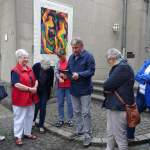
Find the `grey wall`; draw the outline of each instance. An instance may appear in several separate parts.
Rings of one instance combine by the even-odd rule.
[[[135,70],[136,71],[143,62],[143,61],[145,58],[145,53],[144,49],[145,45],[145,30],[146,14],[146,8],[147,4],[142,0],[129,0],[128,3],[128,13],[127,18],[128,16],[127,27],[127,51],[131,51],[135,53],[135,58],[133,59],[129,59],[130,64],[131,63]]]
[[[17,46],[16,44],[17,49],[19,48],[23,48],[27,50],[30,54],[31,58],[30,56],[30,63],[32,63],[33,47],[33,1],[31,0],[16,0],[16,19],[17,35]]]
[[[145,46],[150,47],[150,4],[146,6],[146,37],[145,35],[146,39],[145,42]]]
[[[111,47],[115,47],[120,49],[121,45],[121,31],[115,34],[112,30],[112,25],[115,23],[119,23],[121,27],[122,21],[122,1],[118,0],[108,0],[110,1],[100,0],[102,1],[97,0],[93,1],[94,0],[86,0],[86,4],[84,0],[69,0],[71,1],[65,0],[56,0],[60,3],[66,3],[64,4],[73,6],[74,13],[73,18],[73,36],[79,36],[83,39],[85,43],[85,47],[93,54],[96,60],[96,72],[95,79],[105,78],[104,77],[105,75],[107,70],[106,63],[104,55],[106,50]],[[16,0],[17,28],[17,48],[21,48],[19,47],[25,48],[31,53],[32,53],[33,39],[33,5],[32,1],[28,0]]]
[[[105,53],[108,48],[113,47],[120,49],[121,48],[122,28],[122,16],[123,0],[74,0],[56,0],[57,2],[62,3],[73,6],[73,37],[80,36],[84,40],[85,46],[94,56],[96,60],[96,70],[95,79],[104,79],[108,71],[108,66],[105,59]],[[1,67],[2,68],[1,75],[2,79],[9,80],[9,73],[10,69],[15,62],[14,53],[15,49],[21,48],[25,48],[31,55],[31,62],[32,64],[33,44],[33,0],[6,0],[4,1],[0,0],[1,3],[0,8],[1,13],[0,14],[1,19],[0,20],[2,22],[0,27],[1,33],[1,43],[2,58]],[[146,17],[146,3],[142,0],[128,0],[128,6],[127,39],[127,51],[132,51],[136,54],[134,59],[129,59],[129,61],[136,70],[143,61],[145,57],[145,53],[143,52],[145,37]],[[114,23],[120,23],[120,31],[116,33],[112,32],[112,27]],[[8,41],[4,41],[4,36],[5,32],[9,34]]]
[[[0,29],[1,36],[0,40],[1,46],[1,66],[0,75],[1,79],[6,81],[10,81],[10,67],[11,69],[14,65],[15,64],[14,53],[16,49],[16,21],[15,4],[15,0],[4,0],[6,1],[1,1],[0,5],[1,9],[0,8],[1,13],[0,18],[1,22]],[[5,37],[4,39],[5,35],[7,35],[8,39],[6,42]]]
[[[96,70],[95,79],[99,79],[104,78],[108,68],[106,64],[105,55],[106,50],[111,47],[115,47],[120,49],[121,45],[121,31],[115,34],[112,30],[112,25],[115,23],[119,23],[121,27],[122,21],[122,16],[121,18],[122,12],[122,1],[118,0],[88,0],[79,0],[69,0],[71,1],[65,0],[56,0],[59,2],[65,3],[73,6],[73,10],[74,15],[73,20],[73,36],[79,36],[83,39],[85,43],[85,47],[93,54],[96,60]]]
[[[2,0],[0,0],[0,40],[1,38],[1,16],[2,4]],[[0,71],[1,69],[1,39],[0,41]]]

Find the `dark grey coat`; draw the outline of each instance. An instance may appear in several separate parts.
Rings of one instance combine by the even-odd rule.
[[[105,81],[103,86],[104,90],[104,94],[106,99],[105,100],[103,105],[106,109],[121,110],[125,110],[124,106],[122,104],[113,93],[115,91],[117,91],[120,96],[125,100],[125,103],[130,105],[134,103],[134,93],[133,89],[134,83],[134,74],[133,70],[129,65],[126,60],[122,60],[120,63],[112,67],[109,73],[109,78]],[[112,92],[110,93],[112,94],[107,94],[106,91]]]

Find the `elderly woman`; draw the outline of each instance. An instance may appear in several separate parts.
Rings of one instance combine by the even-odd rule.
[[[115,141],[117,143],[119,150],[128,150],[127,131],[127,122],[125,108],[123,104],[119,101],[114,93],[116,91],[124,100],[126,104],[131,105],[134,103],[134,94],[133,90],[134,82],[134,74],[132,69],[128,64],[126,60],[122,59],[122,57],[120,51],[114,48],[112,48],[108,50],[107,55],[107,61],[111,68],[108,79],[104,82],[104,93],[106,98],[103,105],[107,110],[107,146],[106,150],[114,150],[115,145]]]
[[[15,67],[11,70],[11,74],[12,94],[12,103],[14,118],[14,135],[16,139],[16,141],[15,141],[17,145],[21,145],[23,144],[22,140],[23,134],[25,138],[31,139],[33,140],[37,138],[36,136],[31,134],[32,125],[33,121],[34,113],[34,104],[38,102],[38,98],[37,98],[36,94],[38,83],[38,82],[35,78],[34,74],[31,68],[27,65],[28,63],[29,55],[26,50],[22,49],[18,49],[15,53],[17,59],[17,63]]]
[[[54,71],[53,67],[50,66],[50,61],[48,56],[46,56],[42,58],[41,61],[33,65],[33,70],[35,75],[37,79],[39,84],[38,83],[37,93],[39,97],[39,102],[40,103],[36,104],[35,110],[34,123],[35,123],[38,112],[40,109],[39,120],[39,129],[40,133],[44,133],[45,132],[44,123],[46,115],[46,106],[47,102],[50,97],[51,89],[53,86],[54,75]]]

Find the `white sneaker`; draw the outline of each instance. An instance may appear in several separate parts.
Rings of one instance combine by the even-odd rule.
[[[5,140],[5,136],[0,136],[0,141],[1,141]]]
[[[45,133],[45,129],[42,127],[40,127],[39,130],[41,134],[44,133]]]
[[[35,127],[36,124],[35,121],[33,121],[32,126],[33,127]]]

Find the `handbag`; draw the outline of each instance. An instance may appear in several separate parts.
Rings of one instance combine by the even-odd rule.
[[[0,101],[9,95],[7,93],[4,86],[2,85],[0,85]]]
[[[121,96],[115,91],[114,93],[118,99],[125,107],[125,108],[127,115],[127,121],[128,127],[132,128],[137,126],[140,122],[141,120],[139,112],[137,108],[137,106],[134,100],[134,103],[131,105],[127,105]]]

